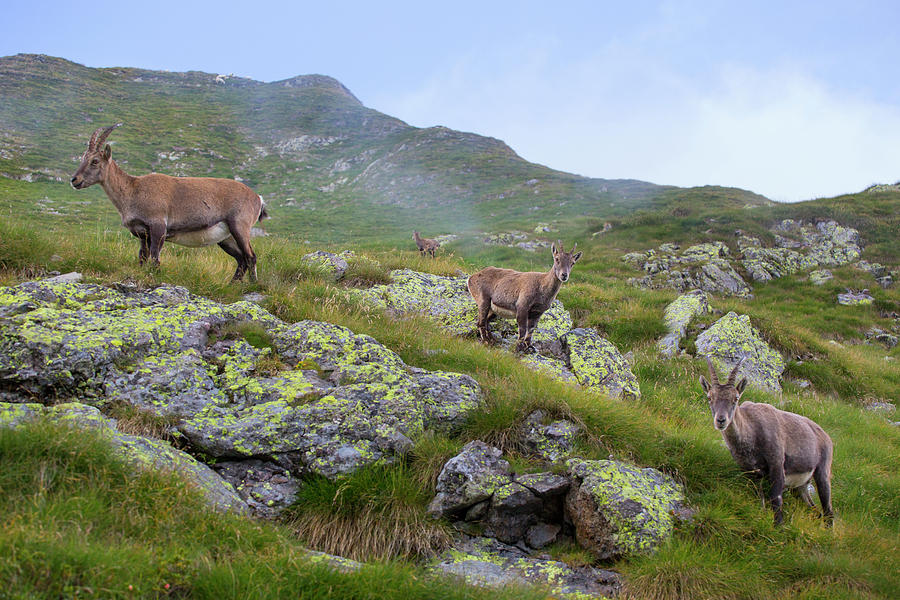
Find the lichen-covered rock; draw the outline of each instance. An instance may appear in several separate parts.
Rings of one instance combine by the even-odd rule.
[[[563,562],[536,558],[516,547],[488,538],[461,536],[451,548],[429,567],[436,572],[458,576],[470,584],[494,587],[510,585],[536,585],[547,586],[553,597],[578,599],[591,598],[603,599],[616,596],[621,588],[621,579],[616,572],[588,567],[571,568]]]
[[[323,251],[317,251],[303,255],[303,261],[315,266],[319,269],[328,277],[334,281],[338,281],[344,277],[344,273],[350,268],[345,256]]]
[[[803,255],[793,249],[779,248],[762,248],[748,247],[743,250],[743,256],[742,265],[754,281],[767,281],[813,267],[817,264],[811,257]]]
[[[568,420],[556,420],[546,424],[543,411],[538,410],[531,413],[522,424],[524,444],[531,453],[547,461],[554,462],[566,456],[573,450],[576,440],[581,428]]]
[[[833,279],[833,275],[831,271],[826,269],[819,270],[814,270],[809,273],[808,277],[810,282],[816,285],[823,285],[827,282]]]
[[[481,403],[480,387],[474,379],[467,375],[449,372],[429,372],[422,370],[413,370],[411,375],[417,388],[416,395],[423,407],[424,427],[449,434],[458,433],[468,414]]]
[[[436,496],[429,505],[428,513],[436,517],[445,517],[464,510],[478,503],[491,498],[495,491],[511,482],[512,476],[509,463],[501,458],[503,452],[480,441],[476,440],[465,445],[459,454],[447,461],[439,474],[436,487]]]
[[[866,332],[865,336],[868,343],[877,343],[888,349],[891,349],[897,346],[900,339],[897,335],[892,334],[877,327],[872,327]]]
[[[640,399],[640,391],[637,379],[633,374],[628,363],[615,346],[591,329],[577,328],[570,331],[561,338],[572,371],[581,385],[615,398]]]
[[[772,227],[776,248],[764,248],[758,238],[748,236],[739,231],[737,243],[743,255],[741,263],[747,274],[755,281],[766,281],[817,266],[837,266],[858,260],[861,249],[861,240],[856,229],[844,227],[833,221],[823,221],[814,225],[787,219]],[[629,282],[640,288],[669,288],[681,291],[696,288],[709,292],[748,297],[752,289],[734,269],[728,248],[721,241],[692,246],[679,253],[678,247],[672,244],[663,244],[656,250],[629,253],[622,257],[624,261],[646,273],[643,277],[631,278]]]
[[[0,290],[0,391],[5,399],[22,401],[31,396],[60,397],[77,396],[100,406],[117,400],[170,419],[193,448],[215,457],[242,459],[265,457],[298,473],[315,472],[332,478],[376,461],[389,461],[411,449],[412,439],[431,427],[448,433],[457,429],[482,398],[477,383],[466,375],[413,369],[374,339],[335,325],[308,321],[287,325],[254,303],[244,301],[224,305],[189,294],[186,289],[164,285],[153,290],[48,282],[33,282]],[[241,337],[248,326],[250,338]]]
[[[750,385],[768,391],[781,392],[780,378],[785,366],[784,358],[766,343],[751,323],[748,315],[738,315],[734,312],[729,312],[697,337],[696,346],[698,355],[710,357],[718,369],[730,371],[739,361],[744,360],[739,375],[747,378]]]
[[[601,560],[651,552],[672,535],[676,518],[684,503],[684,493],[681,487],[671,478],[657,470],[649,468],[641,469],[617,461],[570,459],[566,464],[570,473],[577,481],[566,497],[566,514],[574,525],[577,541]]]
[[[200,489],[209,504],[218,509],[245,512],[247,507],[231,486],[212,471],[209,467],[164,441],[119,433],[115,427],[115,420],[104,417],[97,408],[77,403],[70,403],[47,407],[37,404],[0,403],[0,427],[17,427],[28,420],[42,418],[57,422],[66,422],[74,426],[98,429],[108,438],[116,452],[139,469],[169,470],[177,473],[190,483]]]
[[[214,379],[215,371],[196,349],[191,348],[180,353],[168,354],[156,354],[144,357],[136,364],[111,368],[104,382],[105,396],[111,400],[119,400],[160,415],[189,416],[211,405],[224,404],[228,401],[226,395],[218,388]]]
[[[838,304],[847,306],[864,305],[870,304],[874,301],[874,297],[870,295],[868,289],[858,290],[847,289],[845,293],[838,294]]]
[[[667,357],[674,357],[678,350],[680,341],[685,335],[687,327],[691,320],[695,317],[709,312],[709,297],[707,293],[698,289],[682,294],[666,307],[664,311],[663,321],[669,333],[658,342],[658,347],[661,354]]]
[[[294,502],[301,483],[287,470],[273,463],[257,460],[246,461],[225,461],[216,463],[213,468],[223,479],[231,484],[255,515],[267,518],[275,517]]]

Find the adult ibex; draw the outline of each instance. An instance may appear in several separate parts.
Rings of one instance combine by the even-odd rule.
[[[435,258],[436,250],[440,247],[440,243],[433,239],[421,237],[418,231],[414,231],[413,237],[418,249],[423,256],[426,254],[430,254],[432,258]]]
[[[577,242],[570,252],[565,252],[559,242],[550,246],[554,262],[549,272],[519,272],[509,269],[488,267],[470,276],[467,283],[468,290],[478,306],[477,325],[480,339],[490,344],[493,340],[488,325],[490,320],[497,316],[516,319],[518,326],[517,352],[534,350],[531,344],[532,333],[541,315],[549,309],[563,282],[568,280],[572,267],[582,257],[582,252],[575,253]]]
[[[713,416],[714,427],[720,431],[733,457],[741,469],[764,479],[770,484],[769,498],[774,512],[774,522],[777,526],[783,522],[782,497],[784,488],[794,488],[809,506],[814,507],[808,488],[809,480],[814,479],[826,522],[830,526],[833,520],[833,511],[831,501],[831,469],[833,453],[833,441],[818,424],[803,416],[780,410],[768,404],[745,402],[738,406],[738,402],[747,385],[746,377],[735,386],[735,379],[743,360],[733,368],[726,383],[720,384],[711,360],[707,356],[710,383],[701,375],[700,383],[707,395]]]
[[[121,216],[122,224],[140,240],[139,262],[142,266],[148,258],[158,266],[160,251],[165,240],[185,246],[196,247],[217,244],[238,262],[233,280],[241,280],[248,270],[252,281],[257,279],[256,256],[250,244],[250,232],[253,224],[267,216],[262,198],[245,185],[235,180],[218,178],[176,177],[156,173],[140,176],[130,176],[112,160],[110,145],[103,145],[110,133],[121,124],[94,130],[71,184],[76,189],[83,189],[99,182]]]

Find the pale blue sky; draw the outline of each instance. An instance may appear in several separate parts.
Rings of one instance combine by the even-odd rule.
[[[722,184],[743,187],[783,201],[855,192],[872,183],[900,181],[900,35],[900,2],[651,2],[392,2],[173,2],[139,3],[84,0],[80,2],[7,2],[0,31],[0,55],[33,52],[58,56],[94,67],[120,66],[227,73],[268,81],[317,72],[337,78],[367,105],[417,126],[442,125],[503,139],[524,158],[563,170],[607,179],[628,177],[672,185]]]

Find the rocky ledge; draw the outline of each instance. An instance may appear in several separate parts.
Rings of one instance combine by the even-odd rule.
[[[333,478],[370,463],[393,460],[413,447],[412,440],[428,429],[453,432],[482,399],[478,384],[470,376],[446,372],[431,372],[406,365],[399,356],[370,337],[333,324],[310,321],[287,324],[249,301],[222,304],[190,294],[185,288],[165,285],[147,291],[124,285],[110,287],[54,281],[37,281],[0,289],[0,399],[36,412],[35,403],[50,405],[74,399],[103,411],[122,402],[170,423],[170,434],[188,451],[216,458],[222,476],[231,481],[258,514],[272,514],[274,505],[290,503],[293,478],[309,472]]]

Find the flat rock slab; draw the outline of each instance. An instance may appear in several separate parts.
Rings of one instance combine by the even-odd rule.
[[[611,598],[617,596],[623,582],[619,575],[613,571],[584,567],[573,568],[562,562],[533,557],[516,547],[488,538],[459,536],[452,549],[444,554],[429,567],[432,571],[460,577],[470,584],[492,587],[500,587],[512,584],[548,586],[553,597],[566,598]]]

